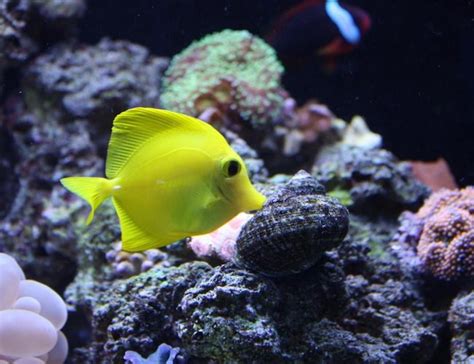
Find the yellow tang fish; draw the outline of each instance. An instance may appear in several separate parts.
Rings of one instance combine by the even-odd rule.
[[[61,179],[63,186],[87,201],[92,206],[87,223],[92,221],[96,208],[110,196],[119,217],[122,233],[122,248],[127,251],[140,251],[169,244],[185,237],[204,234],[213,231],[241,212],[260,209],[266,198],[257,191],[251,183],[243,160],[229,145],[223,136],[209,124],[189,116],[165,110],[139,107],[127,110],[115,117],[106,162],[106,178],[94,177],[69,177]]]

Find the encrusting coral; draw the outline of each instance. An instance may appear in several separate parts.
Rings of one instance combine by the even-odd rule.
[[[67,340],[61,330],[67,319],[67,311],[65,303],[59,295],[48,287],[38,282],[31,280],[26,280],[23,272],[15,260],[6,254],[0,252],[0,363],[11,363],[28,362],[42,364],[60,364],[65,361],[68,350]]]
[[[207,36],[195,42],[173,58],[164,78],[161,99],[162,106],[169,109],[196,116],[200,114],[210,107],[216,108],[225,114],[235,113],[244,120],[250,122],[254,126],[259,126],[276,121],[279,117],[283,107],[283,103],[287,95],[280,83],[283,69],[276,57],[275,51],[260,38],[245,31],[224,30]]]
[[[417,247],[417,253],[427,270],[431,272],[435,278],[449,281],[467,277],[474,277],[474,187],[468,187],[464,189],[455,191],[443,189],[430,196],[430,197],[416,215],[425,222]]]
[[[392,246],[399,256],[404,258],[405,263],[419,271],[425,273],[441,281],[450,282],[456,281],[460,283],[468,281],[474,277],[474,187],[470,186],[460,190],[441,189],[431,195],[417,213],[406,211],[399,216],[400,225],[397,232],[393,238]]]

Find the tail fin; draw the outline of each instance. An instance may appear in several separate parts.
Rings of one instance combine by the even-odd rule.
[[[94,216],[95,211],[100,204],[106,199],[111,196],[112,190],[112,185],[109,179],[97,177],[69,177],[59,180],[65,188],[87,201],[91,207],[91,210],[87,219],[87,224],[90,224]]]

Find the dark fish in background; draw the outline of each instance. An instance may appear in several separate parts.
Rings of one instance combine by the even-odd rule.
[[[369,30],[371,23],[369,15],[362,9],[342,3],[337,0],[307,0],[286,11],[274,24],[266,39],[276,50],[280,58],[288,62],[295,61],[307,61],[310,57],[315,55],[323,57],[326,64],[333,63],[336,57],[350,52],[359,45],[365,33]]]

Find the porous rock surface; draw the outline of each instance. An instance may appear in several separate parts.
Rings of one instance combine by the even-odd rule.
[[[17,192],[7,196],[12,201],[0,222],[0,251],[12,254],[17,259],[27,275],[48,285],[55,289],[62,289],[73,278],[75,268],[76,244],[72,243],[76,241],[75,223],[82,223],[82,215],[87,209],[86,203],[68,195],[59,183],[59,179],[65,176],[85,174],[99,175],[103,167],[103,162],[98,155],[89,133],[89,128],[86,121],[75,121],[63,126],[54,118],[42,119],[36,110],[28,110],[20,98],[10,100],[12,110],[4,116],[13,139],[9,150],[14,150],[17,155],[12,166],[13,171],[20,181]],[[56,274],[60,270],[62,275]]]
[[[428,311],[415,279],[402,270],[396,257],[389,252],[388,242],[396,224],[368,225],[362,216],[357,222],[352,224],[344,243],[336,250],[326,253],[317,264],[305,272],[281,278],[269,278],[237,267],[230,263],[212,268],[207,263],[193,262],[168,268],[156,267],[147,272],[125,280],[95,282],[95,289],[89,292],[89,299],[70,303],[86,311],[92,324],[93,345],[88,349],[76,350],[75,357],[88,358],[104,358],[105,362],[120,363],[125,350],[134,350],[144,357],[150,355],[162,341],[181,347],[191,358],[226,363],[264,362],[270,360],[275,363],[294,362],[333,363],[347,362],[364,363],[426,363],[434,355],[445,313]],[[379,226],[372,242],[364,238],[375,226]],[[350,261],[354,255],[347,251],[359,252],[359,262]]]
[[[455,298],[450,308],[448,320],[450,324],[452,336],[451,342],[452,362],[455,363],[469,363],[474,362],[474,290],[462,292]]]
[[[326,187],[327,191],[349,191],[352,202],[349,207],[351,211],[370,213],[377,215],[382,213],[395,215],[406,209],[413,210],[419,207],[428,195],[429,189],[414,178],[409,163],[399,162],[395,156],[387,150],[379,149],[368,149],[339,143],[323,149],[318,155],[312,170],[313,175]]]
[[[25,71],[25,79],[30,102],[48,114],[52,108],[63,113],[62,117],[66,119],[75,118],[86,118],[94,122],[104,122],[110,125],[113,118],[116,114],[129,108],[137,106],[159,106],[159,87],[162,74],[167,65],[167,60],[152,56],[147,49],[139,45],[126,41],[113,41],[104,37],[96,46],[88,46],[72,44],[62,44],[52,48],[46,53],[38,57]],[[50,101],[47,105],[40,105],[45,98]]]

